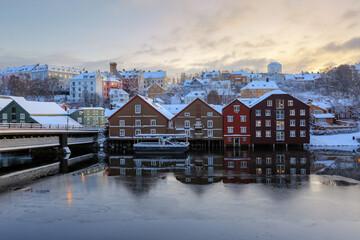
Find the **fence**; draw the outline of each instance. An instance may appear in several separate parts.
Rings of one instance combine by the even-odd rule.
[[[62,130],[93,130],[93,131],[102,129],[98,126],[79,126],[63,124],[48,124],[28,123],[0,123],[0,129],[4,130],[7,129],[46,129],[57,130],[55,129]]]

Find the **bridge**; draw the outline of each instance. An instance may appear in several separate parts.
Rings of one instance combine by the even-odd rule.
[[[100,129],[96,127],[86,127],[84,126],[78,127],[66,125],[54,124],[21,123],[0,123],[0,152],[6,152],[30,149],[52,147],[59,147],[63,148],[70,145],[74,145],[94,143]]]

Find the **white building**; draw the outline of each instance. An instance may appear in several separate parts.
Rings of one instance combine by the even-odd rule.
[[[38,79],[42,80],[54,78],[58,78],[60,83],[59,88],[66,91],[70,90],[69,89],[69,80],[74,77],[80,74],[85,71],[76,68],[59,66],[44,64],[46,65],[39,65],[32,69],[31,73],[30,74],[30,78],[31,80]]]
[[[268,64],[268,74],[273,74],[282,73],[282,65],[280,63],[276,62],[272,62]]]
[[[125,91],[121,89],[111,89],[109,94],[110,96],[110,104],[117,105],[119,103],[124,103],[128,101],[129,101],[129,94]]]
[[[313,82],[319,78],[321,77],[321,75],[317,73],[307,73],[301,72],[303,73],[295,74],[289,74],[285,75],[285,80],[299,82],[305,83],[306,82]]]
[[[85,102],[95,104],[102,102],[102,80],[103,82],[102,76],[99,72],[95,72],[89,73],[85,72],[70,79],[70,101],[74,103],[81,103]]]
[[[197,98],[199,98],[203,100],[205,100],[206,96],[207,96],[205,91],[195,91],[191,92],[185,96],[185,104],[189,104]]]
[[[139,91],[143,93],[147,87],[148,88],[151,85],[155,83],[155,82],[159,84],[160,86],[166,90],[167,90],[168,80],[166,71],[157,70],[159,71],[151,72],[144,72],[142,73],[144,81],[143,85],[142,86],[140,82],[139,85]]]
[[[18,77],[23,80],[26,79],[30,79],[31,73],[31,72],[37,65],[30,65],[26,66],[16,67],[11,68],[7,68],[2,71],[1,72],[1,80],[6,80],[10,79],[11,76],[15,76]]]

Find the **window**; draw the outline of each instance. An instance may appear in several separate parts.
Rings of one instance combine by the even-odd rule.
[[[300,126],[306,126],[306,120],[305,119],[301,119],[300,122]]]
[[[136,121],[135,119],[135,126],[141,126],[141,120],[137,119]]]
[[[227,132],[229,133],[233,133],[233,129],[235,128],[232,127],[227,127]]]
[[[306,164],[306,158],[300,158],[300,164]]]
[[[20,119],[23,120],[25,119],[25,113],[20,113]]]
[[[190,116],[190,112],[186,112],[185,111],[184,116]]]
[[[300,174],[302,175],[306,175],[306,169],[302,168],[300,170]]]
[[[13,114],[16,113],[16,107],[12,107],[12,112]]]
[[[302,130],[300,132],[300,137],[306,137],[306,131]]]
[[[261,137],[261,131],[256,131],[256,137]]]
[[[120,136],[125,136],[125,129],[120,129]]]
[[[233,122],[233,116],[227,116],[227,122]]]
[[[288,100],[288,106],[293,106],[293,100]]]
[[[271,137],[271,132],[272,131],[268,130],[266,132],[266,137]]]
[[[262,169],[260,168],[256,168],[256,174],[262,174]],[[259,179],[259,183],[261,183],[261,179]]]
[[[151,127],[152,126],[156,126],[156,119],[151,119],[150,122]]]
[[[272,173],[272,169],[270,168],[266,168],[266,173],[267,175],[271,175]]]
[[[173,128],[173,121],[171,121],[173,120],[169,121],[169,128]]]
[[[261,120],[257,120],[256,123],[256,127],[261,127]]]
[[[295,119],[291,119],[290,122],[290,126],[292,127],[296,126],[296,122]]]
[[[256,157],[256,163],[257,165],[261,165],[262,163],[262,158],[260,157]]]
[[[277,131],[276,134],[276,140],[279,141],[284,141],[284,132],[282,131]]]
[[[284,121],[276,121],[276,130],[284,130]]]
[[[276,108],[279,109],[283,109],[284,107],[284,100],[282,99],[277,99],[276,102]]]
[[[207,123],[207,127],[209,128],[213,128],[213,120],[208,120]]]
[[[156,134],[156,129],[150,129],[150,134]]]
[[[271,111],[272,110],[269,109],[265,110],[265,116],[271,116]]]
[[[295,109],[291,109],[289,113],[290,116],[295,116]]]
[[[266,120],[265,123],[266,128],[267,127],[271,127],[271,120]]]
[[[185,120],[184,123],[184,127],[186,128],[190,128],[190,120]]]
[[[234,168],[234,162],[233,161],[229,161],[228,164],[228,168]]]
[[[266,157],[266,164],[270,165],[272,162],[272,158],[270,157]]]
[[[241,117],[240,115],[240,122],[246,122],[247,120],[246,115],[242,115]]]
[[[136,114],[140,114],[141,112],[141,105],[135,105],[135,112]]]
[[[213,112],[207,112],[207,116],[213,116]]]
[[[270,107],[272,106],[272,100],[267,100],[267,106]]]
[[[293,137],[297,137],[296,136],[295,130],[291,130],[290,133],[290,137],[295,138]]]
[[[305,116],[306,112],[305,113],[305,109],[300,109],[300,116]]]
[[[119,126],[123,127],[124,125],[125,127],[125,120],[119,120]]]
[[[322,114],[322,111],[320,110],[314,110],[314,114]]]
[[[290,168],[290,173],[291,175],[295,175],[296,173],[296,168]]]
[[[213,130],[208,130],[207,133],[208,137],[213,137]]]
[[[247,141],[247,137],[242,137],[242,141],[245,142]]]
[[[295,165],[296,163],[296,158],[295,157],[291,157],[290,159],[290,163],[291,165]]]
[[[120,159],[120,165],[125,165],[125,159]]]
[[[246,133],[247,131],[247,127],[240,127],[240,132],[242,133]]]
[[[283,154],[277,154],[276,157],[276,163],[281,164],[285,163],[285,155]]]
[[[5,120],[9,119],[8,118],[8,117],[7,113],[3,113],[2,115],[2,119]]]
[[[241,166],[240,164],[241,168],[247,168],[247,162],[245,161],[241,161]]]
[[[276,110],[276,119],[284,119],[284,110]]]
[[[141,134],[141,129],[135,129],[135,136]]]
[[[256,110],[255,113],[256,116],[261,116],[261,110]]]
[[[185,134],[188,136],[190,136],[190,130],[185,130]]]
[[[234,112],[239,112],[240,110],[240,105],[234,105]]]

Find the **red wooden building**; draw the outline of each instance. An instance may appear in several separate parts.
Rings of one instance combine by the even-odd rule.
[[[246,104],[238,99],[236,99],[230,103],[222,110],[223,120],[224,144],[227,145],[239,146],[242,144],[250,144],[251,142],[250,120],[251,110]]]

